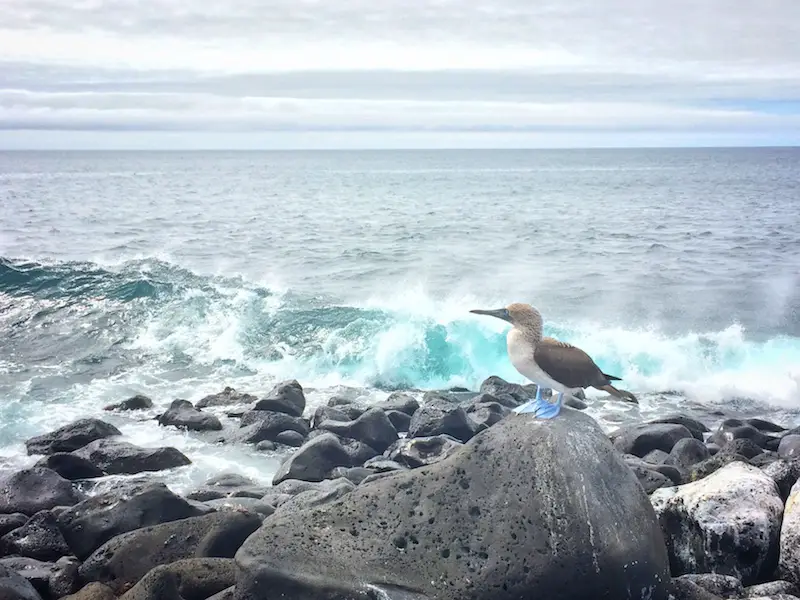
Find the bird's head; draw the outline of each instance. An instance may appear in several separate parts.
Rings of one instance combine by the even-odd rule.
[[[538,310],[528,304],[520,303],[513,303],[504,308],[488,310],[480,309],[471,310],[470,312],[476,314],[492,316],[501,319],[510,323],[514,326],[521,329],[529,329],[541,332],[542,326],[542,317]]]

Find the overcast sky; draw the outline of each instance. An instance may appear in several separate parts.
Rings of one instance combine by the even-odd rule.
[[[800,0],[324,0],[232,0],[226,3],[177,0],[0,0],[0,148],[135,147],[243,148],[328,147],[516,147],[800,144]]]

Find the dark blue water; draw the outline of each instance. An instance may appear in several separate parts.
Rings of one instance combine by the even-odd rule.
[[[394,389],[476,385],[491,373],[521,382],[506,358],[503,325],[468,314],[468,309],[525,300],[543,311],[548,333],[582,346],[607,371],[624,378],[624,387],[642,396],[641,415],[671,410],[684,401],[700,407],[798,415],[800,392],[800,151],[793,149],[738,150],[338,152],[229,153],[0,153],[0,455],[18,461],[23,439],[134,392],[146,392],[163,406],[177,396],[195,400],[226,385],[263,394],[276,379],[297,378],[308,387],[312,404],[344,390],[377,398]],[[134,419],[119,423],[140,443],[171,443],[203,453],[207,440],[166,431]],[[209,451],[201,470],[243,458]],[[621,407],[599,401],[594,414],[613,423]]]

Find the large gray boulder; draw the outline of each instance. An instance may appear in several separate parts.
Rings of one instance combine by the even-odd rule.
[[[778,543],[784,507],[777,485],[773,479],[756,467],[740,462],[732,462],[704,479],[680,486],[656,490],[650,498],[663,529],[669,553],[673,575],[696,573],[715,573],[737,577],[746,585],[758,582],[775,570],[778,560]]]
[[[670,579],[665,544],[655,514],[641,486],[593,419],[567,407],[555,420],[538,420],[529,415],[512,416],[477,436],[442,461],[410,471],[398,472],[364,483],[340,499],[325,505],[273,515],[235,554],[239,572],[236,589],[237,600],[326,598],[333,599],[380,597],[381,589],[389,598],[501,600],[524,598],[568,599],[575,598],[666,599]]]

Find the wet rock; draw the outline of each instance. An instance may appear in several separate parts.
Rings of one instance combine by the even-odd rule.
[[[304,436],[294,431],[283,431],[276,436],[275,442],[289,447],[293,447],[297,448],[301,447],[306,440]]]
[[[153,401],[149,397],[139,394],[138,394],[121,402],[104,407],[104,411],[124,411],[145,410],[153,407]]]
[[[232,586],[208,598],[207,600],[235,600],[235,586]]]
[[[642,459],[644,462],[655,465],[661,465],[666,464],[670,459],[670,454],[661,450],[657,449],[646,454]]]
[[[690,581],[710,593],[723,598],[740,598],[744,596],[743,587],[741,582],[738,578],[731,576],[712,573],[704,573],[700,574],[689,574],[680,576],[676,579]]]
[[[750,464],[757,467],[762,468],[777,461],[782,460],[779,455],[775,452],[765,451],[755,456],[749,460]]]
[[[216,511],[230,510],[233,511],[241,511],[243,510],[258,514],[263,518],[271,515],[275,512],[275,507],[265,502],[261,498],[243,497],[226,497],[208,501],[205,503]]]
[[[469,441],[481,428],[478,424],[471,420],[463,407],[438,399],[432,399],[413,414],[407,437],[429,437],[443,434],[448,435],[462,442]]]
[[[752,425],[738,419],[726,419],[720,425],[718,429],[713,435],[711,440],[715,442],[722,448],[735,440],[742,439],[748,439],[763,449],[771,438]]]
[[[357,440],[366,444],[380,453],[384,451],[399,438],[396,430],[383,410],[376,408],[370,408],[358,418],[352,421],[335,421],[327,420],[319,424],[319,429],[331,432],[343,437]]]
[[[222,425],[219,419],[213,415],[202,411],[194,407],[191,402],[181,399],[176,399],[171,404],[167,411],[158,417],[158,423],[163,426],[172,426],[191,431],[218,431],[222,429]]]
[[[307,442],[280,466],[273,479],[273,484],[276,485],[287,479],[298,479],[308,481],[322,481],[331,470],[340,466],[351,466],[351,456],[344,447],[338,437],[330,433],[325,433]]]
[[[774,481],[757,468],[735,461],[702,480],[677,487],[656,490],[650,498],[665,536],[673,575],[712,572],[736,577],[746,584],[753,583],[775,569],[783,504]]]
[[[4,514],[15,513],[20,513],[31,516],[43,510],[48,510],[58,506],[70,506],[84,499],[85,495],[74,488],[71,482],[65,479],[52,470],[40,467],[22,470],[0,479],[0,513]]]
[[[132,474],[170,469],[191,464],[191,460],[174,447],[144,448],[129,443],[106,439],[101,439],[90,443],[76,452],[78,456],[84,458],[109,474]]]
[[[438,462],[446,458],[463,446],[461,442],[451,437],[444,435],[400,439],[387,450],[386,457],[408,468],[416,468]]]
[[[255,445],[255,449],[260,452],[267,452],[274,451],[278,448],[275,442],[268,440],[263,440]]]
[[[769,596],[778,596],[782,594],[787,595],[798,595],[798,588],[792,582],[781,580],[777,580],[744,588],[744,597],[749,598]]]
[[[706,447],[709,452],[710,456],[715,456],[720,450],[720,448],[716,443],[710,442],[706,442]]]
[[[282,382],[276,385],[266,397],[258,401],[255,406],[255,410],[278,412],[301,418],[306,406],[306,399],[301,385],[295,380],[291,380]]]
[[[27,557],[15,556],[12,556],[0,559],[0,570],[5,568],[18,574],[31,584],[38,594],[45,598],[50,598],[49,589],[49,581],[55,567],[55,563],[43,561]],[[5,599],[2,590],[0,585],[0,598]]]
[[[99,468],[87,460],[81,457],[71,453],[55,453],[44,457],[34,466],[48,468],[54,471],[64,478],[71,481],[101,477],[106,474]]]
[[[679,577],[673,579],[671,585],[671,592],[669,596],[669,600],[727,600],[709,592],[691,581]]]
[[[68,453],[82,448],[93,441],[121,435],[120,431],[112,425],[98,419],[88,418],[76,421],[49,433],[29,439],[25,443],[29,455],[41,454],[45,455],[59,452]]]
[[[787,430],[785,427],[759,418],[746,418],[744,422],[764,432],[775,433],[783,432]]]
[[[778,448],[778,454],[784,458],[800,458],[800,434],[791,434],[781,438]]]
[[[688,481],[692,482],[701,480],[717,471],[728,464],[739,462],[749,464],[749,460],[745,457],[741,455],[720,452],[710,458],[695,465],[689,470]]]
[[[172,598],[186,600],[205,600],[211,596],[226,589],[235,583],[235,567],[233,559],[221,558],[191,558],[156,567],[148,573],[132,588],[122,596],[122,600],[168,600]]]
[[[78,558],[85,559],[106,542],[121,534],[145,527],[201,515],[202,513],[198,508],[174,493],[164,483],[143,483],[123,486],[112,491],[91,497],[61,513],[58,517],[58,524],[69,546]]]
[[[723,447],[721,448],[720,453],[729,454],[735,454],[744,456],[748,459],[751,459],[761,454],[765,451],[752,440],[747,438],[738,438],[729,442]]]
[[[350,481],[344,478],[340,478],[335,480],[325,480],[319,488],[307,490],[299,493],[295,495],[290,499],[283,503],[275,510],[275,514],[295,513],[307,508],[319,507],[328,504],[341,497],[351,492],[356,486]]]
[[[694,438],[685,438],[677,441],[670,453],[671,460],[676,466],[687,469],[698,463],[708,459],[711,455],[703,442]]]
[[[370,459],[380,454],[375,449],[361,441],[348,438],[339,438],[341,444],[350,457],[350,462],[348,466],[360,466]],[[318,433],[322,435],[327,433],[320,430]],[[336,435],[329,433],[329,435]]]
[[[74,594],[64,598],[61,600],[117,600],[117,596],[111,588],[104,584],[97,582],[91,582],[83,587],[81,590]],[[163,600],[169,600],[171,599],[165,598]]]
[[[50,511],[44,510],[35,514],[25,525],[6,534],[0,540],[0,547],[4,548],[7,554],[17,554],[24,557],[33,558],[42,561],[53,561],[70,554],[70,550],[58,526],[56,519]]]
[[[237,553],[237,598],[252,600],[265,598],[366,597],[387,593],[387,597],[422,598],[490,598],[498,600],[517,598],[627,598],[631,588],[654,600],[666,600],[669,574],[663,539],[646,495],[593,419],[565,408],[556,420],[538,421],[528,416],[505,420],[470,441],[465,448],[442,461],[419,469],[384,475],[323,506],[271,516]],[[558,555],[552,549],[553,538],[558,542]],[[520,477],[520,473],[536,473],[536,477]]]
[[[609,435],[615,447],[623,454],[630,454],[641,457],[656,449],[669,453],[679,440],[693,437],[692,433],[684,425],[668,423],[662,424],[646,423],[622,427]]]
[[[498,422],[512,413],[511,409],[502,405],[498,402],[483,402],[474,404],[467,409],[467,413],[470,419],[480,426],[490,427]]]
[[[251,479],[234,473],[224,473],[211,478],[199,489],[187,494],[187,498],[191,500],[195,500],[204,502],[227,497],[240,497],[261,498],[267,492],[269,488],[259,485]]]
[[[80,563],[75,557],[69,556],[60,559],[52,566],[49,578],[48,585],[49,596],[53,598],[62,598],[77,591],[79,587],[78,570]]]
[[[633,472],[644,490],[648,495],[661,488],[670,487],[675,485],[673,481],[665,475],[652,469],[644,462],[637,462],[627,461],[629,467]]]
[[[366,478],[375,473],[375,470],[365,467],[337,467],[330,472],[331,480],[343,477],[354,483],[356,485],[360,484]]]
[[[390,410],[385,413],[398,433],[407,432],[411,422],[411,416],[402,412],[394,410]]]
[[[534,397],[536,393],[536,388],[535,384],[528,387],[517,384],[510,383],[497,376],[491,376],[482,382],[479,391],[484,394],[488,394],[498,399],[505,398],[511,398],[516,402],[516,406]]]
[[[263,518],[253,513],[222,511],[203,516],[190,518],[139,529],[117,536],[102,546],[81,565],[79,573],[83,581],[100,581],[119,591],[136,583],[153,568],[163,564],[170,564],[182,559],[211,557],[232,558],[242,544],[261,524]]]
[[[14,530],[26,524],[29,519],[29,517],[20,513],[13,513],[11,514],[0,514],[0,537],[1,537]]]
[[[420,407],[419,403],[415,398],[408,394],[403,392],[393,392],[379,407],[385,411],[396,411],[412,416]]]
[[[234,436],[239,442],[255,444],[265,440],[276,441],[277,436],[284,431],[294,431],[305,437],[309,434],[310,429],[308,425],[303,419],[278,412],[256,410],[245,412],[241,419],[240,429]]]
[[[655,424],[675,424],[682,425],[688,429],[692,434],[694,438],[700,441],[704,441],[704,434],[710,432],[709,428],[701,422],[686,415],[674,414],[659,418],[650,420],[648,423]]]
[[[38,593],[34,588],[29,581],[14,571],[0,564],[0,597],[4,600],[42,600]]]
[[[351,420],[347,412],[337,407],[325,406],[319,406],[315,411],[311,419],[311,427],[315,429],[323,422],[327,420],[340,421],[347,421]]]
[[[408,470],[408,467],[397,462],[396,461],[387,459],[381,456],[371,459],[365,463],[364,467],[372,472],[370,474],[393,471]]]
[[[778,486],[781,497],[786,501],[790,494],[792,488],[800,477],[800,461],[796,460],[786,460],[780,459],[761,467],[761,469],[775,481]]]
[[[236,391],[233,387],[226,386],[222,392],[216,394],[208,395],[200,399],[196,404],[197,408],[203,408],[225,406],[247,404],[251,404],[257,402],[258,398],[253,395]]]

